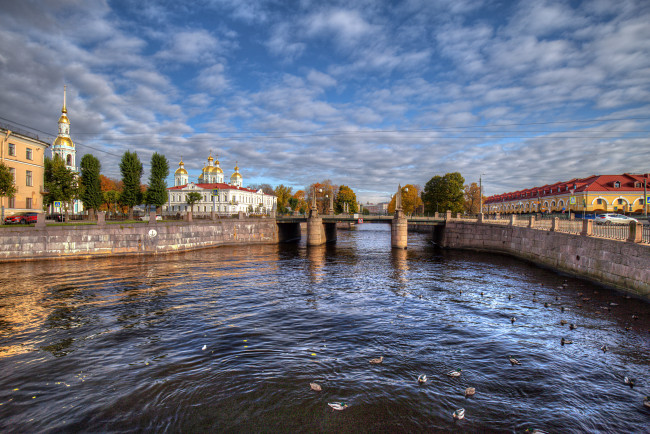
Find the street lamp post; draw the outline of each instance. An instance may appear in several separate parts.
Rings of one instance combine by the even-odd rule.
[[[481,214],[483,213],[483,175],[485,175],[485,173],[481,173],[478,177],[478,182],[479,188],[478,186],[479,204],[478,213]]]

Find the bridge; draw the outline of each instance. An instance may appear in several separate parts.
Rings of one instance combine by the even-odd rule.
[[[319,215],[314,198],[308,216],[298,216],[278,217],[277,219],[280,241],[291,241],[301,238],[300,223],[307,223],[307,246],[314,246],[336,241],[337,236],[336,227],[337,223],[356,223],[362,221],[366,223],[383,223],[391,225],[391,247],[398,249],[407,249],[407,242],[408,226],[418,225],[438,227],[442,227],[451,216],[450,210],[443,218],[437,216],[433,217],[407,217],[403,212],[401,198],[401,185],[396,195],[396,210],[393,216],[381,216],[377,215],[357,217],[347,214],[333,215],[333,207],[330,200],[329,214]],[[441,231],[433,229],[435,239],[441,237]]]

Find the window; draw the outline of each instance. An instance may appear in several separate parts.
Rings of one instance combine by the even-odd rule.
[[[12,176],[12,178],[14,182],[14,184],[16,179],[15,172],[15,168],[10,168],[10,172]]]
[[[69,154],[68,154],[66,159],[66,163],[68,166],[72,166],[72,156]]]
[[[614,184],[614,188],[620,188],[620,183],[619,181],[615,181]]]
[[[639,188],[641,187],[641,183],[637,181],[636,183],[635,181],[635,188]]]
[[[597,199],[597,202],[595,202],[599,205],[602,205],[603,201],[602,199]]]
[[[32,171],[26,171],[26,185],[29,186],[33,186]]]
[[[31,160],[33,159],[32,154],[32,149],[30,148],[26,148],[26,158],[27,160]]]
[[[15,199],[14,197],[10,197],[8,200],[8,208],[15,208]]]
[[[624,201],[622,200],[624,199],[618,199],[617,202],[620,206],[621,203],[622,205]]]
[[[32,209],[32,198],[26,198],[26,209]]]
[[[11,143],[9,143],[8,148],[8,155],[11,156],[16,156],[16,149],[15,144]]]

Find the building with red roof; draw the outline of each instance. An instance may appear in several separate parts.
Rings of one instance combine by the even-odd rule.
[[[221,215],[230,215],[242,212],[247,214],[254,213],[264,214],[274,211],[277,205],[277,199],[274,195],[266,194],[260,189],[256,190],[243,187],[243,178],[236,164],[229,183],[225,183],[223,172],[219,165],[219,161],[214,159],[210,153],[207,165],[203,168],[197,183],[189,182],[189,175],[181,158],[179,166],[174,175],[174,186],[168,188],[168,203],[162,208],[165,214],[185,213],[191,209],[186,200],[188,192],[199,192],[203,198],[194,205],[195,214],[206,214],[215,212]]]
[[[490,213],[498,213],[563,212],[592,212],[643,213],[650,199],[650,174],[642,174],[638,175],[625,173],[618,175],[595,175],[585,178],[571,180],[487,197],[484,203],[483,212]]]

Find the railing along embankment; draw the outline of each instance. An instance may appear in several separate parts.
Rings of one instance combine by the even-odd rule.
[[[448,220],[444,230],[444,235],[441,243],[443,247],[506,253],[546,266],[583,277],[636,294],[650,300],[650,226],[638,224],[627,226],[613,225],[609,226],[594,224],[593,220],[561,220],[556,218],[548,220],[537,220],[533,217],[522,219],[512,215],[509,220],[492,220],[480,218],[478,222],[472,222],[456,219]]]

